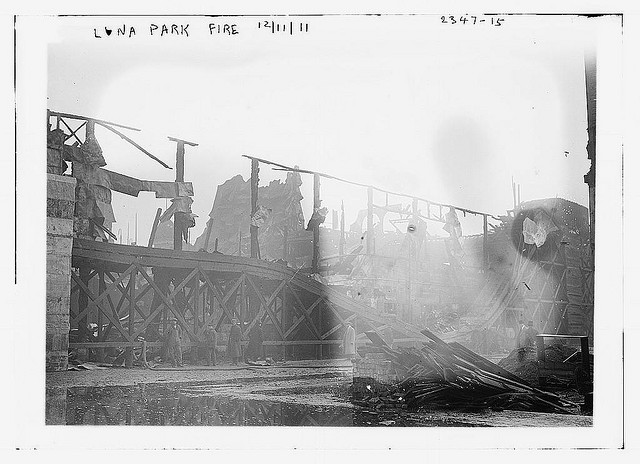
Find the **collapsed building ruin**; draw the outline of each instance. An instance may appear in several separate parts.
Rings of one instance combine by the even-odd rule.
[[[105,169],[106,159],[93,131],[96,123],[125,139],[151,158],[169,167],[115,128],[131,128],[86,117],[50,112],[47,152],[48,165],[47,348],[48,370],[66,369],[68,350],[88,350],[90,356],[131,365],[142,342],[160,354],[170,319],[175,319],[185,333],[185,347],[196,359],[208,324],[225,333],[234,317],[240,321],[244,344],[254,324],[263,324],[266,345],[271,355],[283,358],[328,357],[339,355],[342,333],[349,322],[358,326],[358,343],[367,343],[366,331],[374,331],[394,345],[411,344],[425,340],[421,330],[426,327],[446,341],[455,341],[486,354],[507,352],[514,346],[516,326],[524,320],[533,320],[538,332],[586,335],[593,341],[593,261],[588,212],[582,205],[556,198],[517,203],[502,217],[366,186],[368,207],[360,212],[356,221],[346,230],[343,213],[332,212],[332,227],[323,225],[329,211],[321,206],[320,179],[336,177],[251,157],[251,177],[245,181],[239,174],[218,187],[206,229],[191,247],[188,232],[195,223],[191,208],[194,192],[191,183],[184,180],[184,149],[198,144],[170,138],[176,144],[176,182],[144,181]],[[154,191],[157,198],[171,198],[172,205],[164,212],[158,209],[147,246],[120,245],[110,228],[115,219],[111,205],[112,190],[136,197],[140,191]],[[303,177],[310,175],[313,180],[313,214],[306,221],[301,206]],[[286,179],[259,186],[260,164],[286,171]],[[459,216],[482,217],[483,233],[465,236]],[[374,191],[385,194],[385,202],[374,202]],[[389,194],[404,200],[390,205]]]

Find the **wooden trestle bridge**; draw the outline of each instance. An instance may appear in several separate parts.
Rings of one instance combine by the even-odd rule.
[[[130,352],[145,340],[150,347],[162,347],[162,335],[169,319],[176,319],[185,334],[183,347],[203,345],[205,328],[212,323],[218,331],[233,318],[239,319],[244,341],[253,326],[259,321],[264,322],[265,346],[276,346],[285,358],[294,346],[298,356],[332,357],[337,353],[347,323],[354,323],[358,330],[391,331],[396,338],[423,339],[417,327],[381,315],[373,308],[353,299],[345,294],[285,265],[252,258],[201,252],[169,250],[86,240],[74,238],[72,254],[72,300],[78,303],[71,305],[71,327],[78,326],[94,310],[98,321],[97,339],[70,343],[70,348],[126,348]]]

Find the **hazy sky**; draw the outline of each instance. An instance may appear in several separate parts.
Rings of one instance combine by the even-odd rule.
[[[345,16],[309,18],[281,18],[281,22],[309,23],[309,33],[275,34],[256,27],[260,18],[58,18],[49,49],[48,102],[49,109],[100,118],[144,129],[129,135],[171,166],[175,163],[175,145],[165,137],[176,136],[201,144],[187,150],[185,176],[195,187],[193,210],[199,216],[191,241],[202,232],[213,202],[216,186],[238,173],[248,178],[251,164],[240,155],[249,154],[443,202],[500,215],[512,206],[511,177],[521,184],[523,200],[558,196],[587,205],[587,188],[582,179],[587,170],[583,48],[590,41],[588,19],[508,16],[501,27],[485,24],[442,24],[440,16]],[[176,172],[165,169],[114,135],[97,127],[96,132],[110,170],[148,180],[173,180]],[[139,218],[139,243],[146,243],[156,207],[165,207],[165,200],[155,200],[150,192],[135,198],[114,194],[115,232],[122,228],[123,237],[137,210]],[[322,181],[323,206],[336,210],[344,198],[348,225],[366,205],[366,190]],[[189,23],[189,36],[149,36],[149,23]],[[236,23],[239,35],[209,35],[208,23]],[[137,30],[133,38],[106,36],[104,26],[114,29],[124,24]],[[303,175],[306,215],[308,219],[312,194],[312,178]],[[263,166],[260,183],[286,176]],[[430,229],[436,233],[442,226],[435,224]],[[94,38],[94,27],[103,38]]]

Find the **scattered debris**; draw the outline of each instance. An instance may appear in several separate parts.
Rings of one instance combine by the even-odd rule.
[[[421,332],[430,339],[420,348],[404,348],[392,349],[375,332],[367,332],[367,335],[396,372],[397,382],[392,385],[376,385],[371,390],[371,394],[355,400],[356,404],[371,406],[377,409],[399,405],[411,409],[426,408],[481,409],[487,408],[577,414],[577,404],[563,399],[556,395],[531,386],[526,381],[491,362],[455,342],[447,344],[427,330]]]

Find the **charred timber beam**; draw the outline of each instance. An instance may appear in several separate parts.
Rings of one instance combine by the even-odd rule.
[[[434,202],[428,199],[403,193],[395,192],[369,185],[348,180],[331,175],[319,172],[291,167],[275,162],[244,154],[243,157],[262,163],[274,166],[276,166],[275,170],[279,170],[310,174],[317,174],[321,177],[335,180],[352,185],[369,188],[369,187],[379,192],[402,197],[416,199],[431,205],[448,208],[453,208],[464,213],[488,216],[500,221],[500,218],[491,214],[460,207],[453,205]]]

